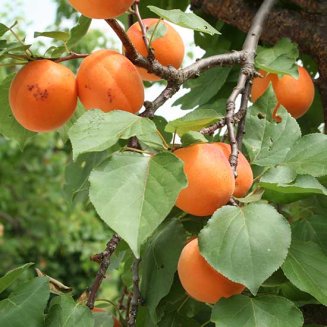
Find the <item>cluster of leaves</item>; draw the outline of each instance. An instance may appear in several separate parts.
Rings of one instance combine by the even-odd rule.
[[[159,115],[152,120],[120,111],[105,113],[98,110],[89,111],[65,128],[72,145],[73,157],[66,170],[65,193],[74,204],[89,199],[104,223],[125,240],[115,253],[122,284],[131,289],[130,262],[136,257],[141,257],[141,292],[146,302],[139,310],[137,326],[228,326],[267,326],[303,326],[303,317],[299,308],[306,304],[327,304],[327,295],[326,186],[327,135],[319,134],[317,128],[322,121],[317,113],[320,109],[319,100],[310,110],[304,122],[296,120],[281,108],[282,123],[277,123],[271,119],[276,100],[271,87],[248,111],[243,152],[247,154],[255,175],[255,183],[251,194],[240,200],[240,207],[226,206],[216,211],[213,216],[200,219],[182,212],[174,206],[178,194],[188,183],[181,163],[170,150],[174,134],[179,134],[183,145],[199,142],[222,141],[225,130],[214,136],[202,136],[198,130],[219,120],[224,114],[226,100],[238,78],[239,67],[226,68],[216,67],[183,85],[191,91],[178,99],[175,104],[194,111],[182,118],[168,123]],[[221,300],[212,308],[189,298],[182,288],[176,275],[177,261],[187,238],[199,235],[201,253],[214,268],[232,280],[243,284],[248,288],[244,294]],[[5,319],[13,326],[18,301],[32,293],[30,289],[43,291],[38,307],[20,309],[33,312],[34,326],[42,326],[41,319],[46,312],[46,325],[50,326],[74,316],[71,311],[83,317],[83,326],[94,326],[94,318],[87,309],[62,295],[51,300],[50,307],[45,308],[49,296],[47,279],[38,277],[9,295],[8,299],[0,303],[0,313],[9,311]],[[260,47],[257,59],[257,67],[279,74],[295,74],[295,62],[299,56],[296,46],[287,40],[281,40],[272,48]],[[225,24],[212,22],[218,32],[213,37],[203,33],[195,34],[195,43],[206,51],[205,56],[240,49],[244,40],[244,34]],[[150,16],[149,9],[172,21],[185,26],[200,24],[180,12],[147,8],[145,0],[141,8],[143,17]],[[185,10],[188,1],[150,1],[162,8]],[[13,127],[6,95],[10,81],[9,77],[2,85],[5,113]],[[135,151],[127,146],[130,137],[137,137],[142,149]],[[9,122],[0,132],[8,137],[23,134],[23,129],[9,135]]]

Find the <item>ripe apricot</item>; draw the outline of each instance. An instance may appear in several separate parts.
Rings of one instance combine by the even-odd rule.
[[[73,8],[80,12],[85,16],[90,18],[101,19],[113,18],[121,15],[128,10],[131,5],[133,4],[134,0],[102,0],[69,0],[69,1]]]
[[[243,154],[239,151],[238,158],[237,173],[237,177],[235,180],[235,189],[233,194],[234,196],[239,198],[243,197],[247,194],[253,183],[253,173],[251,167],[249,163]],[[228,144],[219,142],[217,143],[213,143],[217,146],[223,151],[228,161],[231,153],[231,146]]]
[[[81,101],[86,109],[100,109],[105,112],[117,109],[135,113],[142,107],[144,100],[144,88],[143,83],[135,66],[124,56],[114,51],[108,50],[98,50],[83,60],[78,72],[77,77],[78,94]]]
[[[184,162],[184,171],[188,180],[188,186],[180,192],[176,202],[176,206],[188,213],[197,216],[203,216],[212,215],[214,211],[227,203],[233,194],[235,186],[235,180],[231,168],[227,159],[222,150],[214,144],[207,144],[197,144],[176,150],[174,154]]]
[[[162,36],[153,40],[151,43],[151,48],[153,49],[155,57],[162,65],[167,66],[171,65],[177,69],[181,66],[184,56],[185,49],[184,44],[182,39],[178,33],[171,25],[164,21],[160,21],[159,25],[163,23],[166,28],[165,34]],[[137,22],[128,29],[127,34],[138,52],[144,56],[148,55],[147,49],[143,39],[141,29],[139,23]],[[157,76],[149,73],[143,68],[138,68],[143,80],[152,81],[156,81],[161,79]],[[159,19],[149,18],[143,20],[143,23],[147,29],[153,28],[159,21]]]
[[[256,101],[265,91],[271,80],[273,87],[278,103],[274,110],[273,116],[275,120],[279,121],[279,117],[276,115],[280,104],[296,119],[304,115],[309,110],[314,98],[314,85],[311,77],[305,68],[298,66],[299,77],[296,79],[288,74],[280,78],[275,74],[266,74],[264,78],[255,78],[253,83],[252,96],[253,101]]]
[[[9,94],[10,107],[15,118],[24,128],[36,132],[44,132],[53,130],[64,124],[72,115],[76,107],[77,101],[77,90],[75,76],[69,69],[62,65],[49,60],[37,60],[28,63],[16,75],[11,84]]]
[[[218,272],[212,267],[211,267],[200,253],[198,244],[198,240],[197,238],[186,244],[182,251],[178,263],[178,273],[181,284],[187,293],[193,298],[201,302],[209,303],[213,304],[223,297],[223,298],[227,298],[235,294],[239,294],[246,288],[242,285],[231,281]]]

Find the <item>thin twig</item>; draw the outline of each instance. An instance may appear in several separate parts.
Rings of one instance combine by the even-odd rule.
[[[133,277],[133,294],[129,311],[128,327],[135,327],[136,323],[136,318],[139,304],[142,302],[142,299],[139,287],[139,271],[140,259],[135,259],[132,267]]]
[[[89,291],[87,303],[87,305],[91,310],[92,308],[93,310],[96,297],[96,295],[99,289],[104,278],[105,278],[108,267],[109,267],[110,259],[112,255],[116,249],[121,239],[117,234],[114,234],[110,241],[107,244],[105,251],[95,256],[93,256],[93,260],[95,261],[100,260],[100,267],[98,271],[95,279]],[[95,259],[96,256],[96,260]]]

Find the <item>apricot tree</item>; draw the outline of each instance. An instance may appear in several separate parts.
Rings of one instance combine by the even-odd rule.
[[[318,96],[324,94],[321,82],[325,63],[299,52],[298,45],[277,30],[278,39],[268,38],[273,32],[264,28],[275,10],[287,9],[289,4],[275,0],[254,1],[251,6],[236,0],[249,18],[243,26],[226,15],[231,2],[226,0],[224,10],[219,14],[214,6],[225,2],[220,0],[191,1],[193,13],[188,10],[189,1],[71,1],[71,6],[83,14],[70,30],[36,32],[35,37],[50,37],[55,44],[40,54],[15,33],[15,25],[0,24],[0,66],[8,68],[23,66],[17,73],[9,74],[1,83],[0,133],[24,145],[38,136],[33,133],[59,129],[62,140],[71,146],[72,159],[67,167],[65,188],[71,202],[90,202],[111,235],[104,251],[90,257],[99,268],[88,289],[75,300],[69,288],[38,270],[38,277],[19,283],[18,279],[32,265],[28,263],[9,272],[0,279],[0,293],[7,292],[0,304],[0,326],[210,326],[319,326],[326,324],[327,286],[327,227],[326,212],[327,138],[323,131],[323,107]],[[87,35],[92,19],[103,19],[121,40],[120,52],[109,49],[93,49],[92,53],[76,53],[78,42]],[[186,45],[171,23],[194,30],[194,43],[205,51],[204,56],[181,68]],[[110,267],[120,272],[121,296],[100,298],[101,287]],[[178,98],[173,105],[193,110],[180,118],[168,121],[156,113],[174,95]],[[144,90],[149,81],[160,81],[165,87],[153,101],[144,100]],[[217,16],[245,30],[245,34],[211,16]],[[78,61],[76,77],[64,64]],[[306,5],[326,13],[323,5],[310,5]],[[178,97],[180,88],[190,89],[188,93]],[[306,1],[292,1],[302,8]],[[319,76],[319,91],[313,87]]]

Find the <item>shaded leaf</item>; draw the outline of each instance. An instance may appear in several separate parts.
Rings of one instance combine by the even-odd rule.
[[[12,283],[16,281],[29,267],[33,265],[33,263],[28,263],[26,264],[21,266],[7,272],[4,276],[0,278],[0,293],[1,293],[5,290],[12,285]]]
[[[7,299],[0,301],[0,326],[21,327],[31,326],[36,327],[44,327],[44,319],[43,314],[50,294],[47,277],[37,277],[17,288],[13,291]]]
[[[242,295],[238,295],[227,299],[222,299],[214,306],[212,316],[212,321],[215,322],[217,327],[264,327],[282,327],[286,326],[299,327],[303,326],[303,317],[301,311],[292,302],[285,298],[279,296],[269,295],[252,298]]]
[[[282,267],[284,273],[289,280],[299,289],[312,295],[320,302],[325,305],[327,305],[327,256],[319,246],[312,242],[306,242],[294,240],[293,241],[286,260]]]

